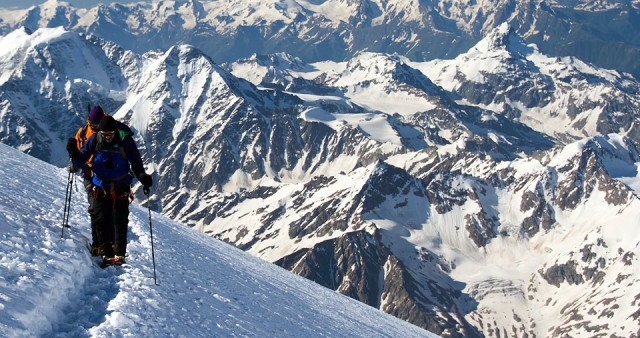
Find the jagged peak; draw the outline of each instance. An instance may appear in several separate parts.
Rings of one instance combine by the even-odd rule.
[[[175,45],[171,47],[165,52],[163,53],[163,57],[167,60],[175,59],[176,60],[184,60],[188,62],[194,59],[199,59],[201,58],[212,64],[215,64],[214,60],[212,59],[201,50],[193,45],[187,44],[182,44],[180,45]]]
[[[51,19],[59,15],[68,15],[78,10],[74,6],[67,2],[58,0],[48,0],[38,5],[33,6],[28,9],[28,11],[35,12],[44,17]],[[53,23],[57,25],[60,25],[60,23]]]
[[[26,34],[27,35],[32,35],[34,31],[25,26],[22,26],[15,30]]]
[[[79,37],[78,33],[68,31],[60,26],[52,28],[40,28],[32,32],[29,28],[23,26],[1,38],[4,42],[6,48],[4,53],[0,53],[1,54],[5,54],[5,52],[13,53],[18,46],[22,48],[36,48],[44,44],[49,45],[53,44],[57,41],[63,40],[75,37]],[[11,47],[7,46],[7,42]]]
[[[359,52],[347,62],[346,66],[341,76],[355,76],[362,81],[369,81],[380,82],[380,75],[392,75],[401,65],[405,65],[404,59],[400,56],[395,54],[391,55],[389,54],[369,52]]]
[[[279,53],[267,54],[258,54],[254,53],[249,57],[238,61],[241,63],[254,63],[257,65],[267,67],[272,67],[291,70],[304,70],[308,68],[308,64],[299,58],[285,52],[277,52]]]
[[[348,63],[347,69],[351,65],[352,67],[359,64],[368,63],[379,63],[392,64],[401,63],[405,61],[400,55],[396,54],[389,54],[372,52],[364,51],[358,51],[355,55]]]
[[[537,49],[531,45],[525,45],[521,37],[517,34],[512,26],[505,22],[500,25],[491,31],[480,41],[473,47],[471,48],[470,52],[483,53],[488,53],[500,51],[505,51],[509,53],[515,53],[525,55],[531,53]]]
[[[362,210],[364,214],[377,208],[389,198],[404,194],[422,195],[424,192],[424,187],[419,180],[413,177],[405,170],[380,160],[368,166],[366,171],[367,175],[362,185],[358,194],[361,198]]]
[[[200,17],[206,16],[206,11],[203,4],[199,1],[195,0],[188,0],[182,4],[182,7],[192,12],[197,18],[202,18]]]
[[[371,165],[371,174],[372,176],[379,175],[383,174],[390,170],[395,169],[393,168],[398,169],[398,168],[384,161],[380,160],[377,161]]]
[[[379,160],[370,165],[369,176],[367,182],[371,184],[378,185],[378,189],[384,189],[385,186],[392,185],[397,185],[399,181],[406,182],[415,180],[405,170],[381,160]],[[396,186],[394,188],[398,189],[402,186]]]
[[[634,143],[628,137],[618,134],[609,134],[602,136],[597,136],[586,138],[556,149],[548,153],[543,162],[549,161],[549,165],[560,167],[568,163],[572,163],[574,158],[583,156],[586,153],[591,153],[598,157],[599,161],[610,164],[617,164],[615,165],[606,165],[610,168],[617,167],[619,169],[626,164],[632,165],[640,161],[640,153]]]
[[[40,5],[40,7],[45,8],[53,8],[61,6],[64,7],[68,7],[70,6],[68,2],[56,0],[46,0],[45,2]]]
[[[596,151],[600,154],[609,158],[613,158],[629,162],[631,163],[640,162],[640,155],[638,154],[638,150],[633,143],[628,137],[618,134],[610,134],[608,135],[591,137],[581,141],[574,143],[582,152],[588,149]]]
[[[423,73],[412,67],[408,63],[408,59],[397,54],[389,54],[379,53],[363,52],[348,61],[346,66],[342,72],[335,80],[335,85],[340,86],[356,85],[366,83],[376,83],[386,85],[400,83],[417,88],[429,94],[435,94],[441,90],[427,77]]]

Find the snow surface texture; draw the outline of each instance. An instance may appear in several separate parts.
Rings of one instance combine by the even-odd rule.
[[[128,261],[125,266],[101,269],[92,263],[82,236],[89,236],[87,207],[84,190],[74,190],[70,218],[71,229],[65,229],[64,239],[60,239],[62,214],[67,173],[0,143],[0,166],[2,173],[0,189],[0,332],[7,337],[40,336],[130,336],[146,337],[177,336],[357,336],[425,337],[433,335],[396,318],[332,291],[154,213],[152,217],[158,285],[154,285],[147,208],[135,204],[131,206]],[[82,184],[78,178],[74,184]]]

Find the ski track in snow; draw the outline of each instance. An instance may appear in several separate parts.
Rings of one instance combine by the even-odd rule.
[[[153,232],[158,285],[154,285],[148,211],[145,206],[131,205],[127,265],[102,269],[92,263],[85,243],[90,234],[85,192],[80,179],[75,179],[69,223],[72,228],[64,230],[64,239],[60,238],[67,173],[0,143],[0,233],[0,332],[9,337],[38,336],[59,337],[120,336],[343,336],[375,336],[416,337],[433,336],[428,332],[316,284],[157,214],[153,213]]]

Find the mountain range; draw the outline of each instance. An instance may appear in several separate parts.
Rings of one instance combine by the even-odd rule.
[[[636,0],[626,1],[604,0],[599,1],[575,0],[487,0],[483,1],[453,0],[300,0],[293,1],[273,0],[248,1],[236,0],[210,1],[196,0],[143,2],[128,4],[99,5],[91,9],[75,8],[62,1],[48,0],[42,4],[25,9],[0,11],[0,34],[5,34],[19,27],[26,27],[33,31],[38,28],[62,26],[66,29],[100,36],[138,54],[154,49],[166,50],[174,45],[186,43],[196,46],[219,63],[228,62],[254,54],[288,53],[309,62],[329,60],[343,61],[362,51],[404,55],[415,61],[425,61],[440,58],[452,58],[466,51],[499,25],[507,21],[527,43],[536,43],[545,54],[555,56],[572,56],[603,67],[640,76],[640,36],[636,25],[640,20],[640,2]]]
[[[96,36],[67,31],[63,27],[34,30],[23,27],[1,37],[0,45],[11,47],[0,52],[0,141],[61,167],[68,161],[63,144],[86,120],[86,103],[96,103],[133,128],[148,171],[154,175],[153,208],[165,215],[305,277],[442,336],[575,336],[601,334],[638,335],[638,235],[640,176],[638,116],[639,82],[631,75],[597,67],[573,57],[552,57],[522,39],[514,26],[501,23],[456,58],[419,61],[396,54],[361,52],[344,61],[307,62],[289,53],[253,55],[220,65],[195,45],[175,45],[165,50],[139,54]]]

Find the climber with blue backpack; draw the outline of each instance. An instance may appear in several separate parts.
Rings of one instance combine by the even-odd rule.
[[[99,243],[96,231],[96,217],[93,211],[94,201],[92,192],[93,190],[93,174],[91,170],[91,165],[93,158],[90,158],[82,169],[79,176],[83,178],[83,184],[87,193],[88,207],[91,223],[91,235],[92,242],[88,243],[90,246],[92,256],[100,256]],[[81,149],[91,135],[99,131],[99,124],[102,118],[107,115],[99,105],[94,106],[92,109],[90,104],[88,107],[89,112],[87,122],[83,127],[79,128],[75,136],[76,149]],[[67,148],[72,150],[74,141],[70,139]]]
[[[75,168],[83,168],[89,165],[93,176],[92,180],[93,186],[91,193],[94,199],[93,212],[96,218],[96,232],[104,267],[111,265],[120,265],[125,263],[129,209],[129,205],[133,200],[131,185],[134,175],[148,191],[152,184],[152,177],[146,173],[137,147],[133,139],[131,130],[123,124],[119,124],[113,117],[108,115],[101,117],[98,127],[99,131],[89,137],[82,147],[78,149],[73,138],[69,140],[67,147]],[[87,162],[93,155],[93,161]]]

